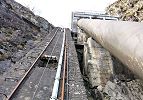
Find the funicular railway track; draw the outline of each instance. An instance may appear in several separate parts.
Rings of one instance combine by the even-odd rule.
[[[57,57],[57,61],[59,61],[61,54],[61,47],[65,47],[62,49],[65,50],[65,53],[63,50],[63,55],[67,56],[66,54],[66,40],[62,38],[65,38],[65,33],[64,29],[61,29],[57,28],[57,29],[54,33],[54,34],[50,40],[46,45],[46,47],[40,54],[36,59],[32,65],[29,68],[23,76],[17,83],[13,89],[7,97],[6,100],[26,100],[24,99],[33,100],[48,100],[50,99],[52,94],[52,90],[56,73],[56,69],[57,65],[54,61],[54,64],[50,64],[50,61],[52,56]],[[62,58],[62,61],[64,65],[60,65],[63,67],[63,66],[65,67],[60,69],[63,70],[64,68],[64,73],[62,77],[64,78],[62,82],[60,82],[62,89],[58,91],[62,92],[58,94],[62,95],[59,97],[62,98],[64,97],[64,91],[66,90],[63,90],[65,85],[63,82],[64,82],[66,70],[66,59],[68,58],[64,58],[64,63]],[[45,57],[43,56],[47,55],[51,58],[47,59],[46,60],[46,65],[45,62],[40,67],[39,62],[41,62],[41,57]],[[63,41],[65,42],[62,42]]]
[[[58,29],[57,29],[55,33],[51,39],[50,42],[48,42],[46,47],[40,54],[36,59],[33,64],[32,64],[28,70],[25,74],[17,84],[11,93],[8,97],[7,100],[11,100],[15,94],[19,89],[22,84],[26,79],[27,77],[34,67],[34,66],[38,60],[39,60],[42,55],[46,50],[46,49],[50,44],[53,40],[57,33]]]

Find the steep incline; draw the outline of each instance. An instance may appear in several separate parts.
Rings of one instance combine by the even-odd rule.
[[[13,0],[0,0],[0,74],[3,74],[6,70],[8,68],[13,64],[22,58],[29,50],[33,48],[44,39],[44,37],[55,27],[47,21],[45,19],[38,16],[34,15],[34,13],[27,8],[18,3]]]

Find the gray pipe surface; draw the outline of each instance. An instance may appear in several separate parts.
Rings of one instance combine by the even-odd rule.
[[[131,70],[134,74],[138,76],[143,80],[143,23],[136,22],[122,21],[105,20],[89,19],[80,19],[78,22],[78,26],[82,29],[88,34],[92,37],[98,42],[106,49],[112,54],[116,57]]]

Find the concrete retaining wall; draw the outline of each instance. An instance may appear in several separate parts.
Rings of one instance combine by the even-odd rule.
[[[104,87],[106,83],[109,79],[110,77],[113,73],[113,67],[111,57],[108,51],[107,51],[103,48],[95,41],[91,38],[88,38],[87,42],[88,43],[84,45],[84,62],[85,74],[87,75],[92,86],[93,87],[97,86],[101,86]]]

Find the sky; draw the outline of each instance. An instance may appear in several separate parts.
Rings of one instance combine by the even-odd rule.
[[[43,17],[55,26],[66,27],[70,28],[71,22],[71,13],[74,11],[81,11],[94,12],[98,11],[99,12],[104,12],[106,7],[110,4],[111,4],[117,0],[14,0],[16,1],[27,7],[28,7],[33,10],[36,15],[41,15],[39,16]]]

